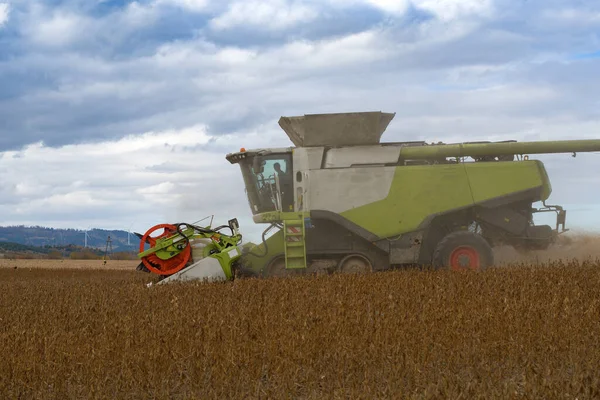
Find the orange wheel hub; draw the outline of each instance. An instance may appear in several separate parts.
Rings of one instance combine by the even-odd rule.
[[[479,254],[474,248],[467,246],[460,246],[453,250],[450,256],[450,265],[451,269],[455,271],[468,270],[476,270],[480,269],[480,259]]]
[[[160,259],[155,253],[142,258],[143,264],[152,272],[159,275],[171,275],[181,270],[186,265],[190,258],[191,254],[191,247],[188,243],[182,251],[176,255],[166,260]],[[149,229],[143,236],[140,242],[140,252],[145,251],[145,243],[149,243],[151,248],[156,246],[157,239],[171,236],[177,232],[177,228],[175,225],[167,224],[159,224]],[[151,236],[152,233],[163,228],[163,233],[156,236]]]

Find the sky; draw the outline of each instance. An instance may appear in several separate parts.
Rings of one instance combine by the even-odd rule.
[[[243,232],[255,240],[263,228],[252,223],[239,168],[225,161],[225,154],[245,148],[288,146],[292,144],[276,123],[281,115],[358,111],[380,111],[397,113],[381,140],[388,141],[417,140],[451,142],[483,140],[547,140],[600,138],[600,2],[589,0],[216,0],[152,0],[133,2],[102,0],[0,0],[0,225],[37,225],[61,228],[105,228],[143,232],[155,224],[167,222],[194,222],[213,214],[217,224],[237,216]],[[600,224],[599,153],[538,156],[545,162],[554,189],[549,203],[568,206],[567,224],[573,229],[591,230]]]

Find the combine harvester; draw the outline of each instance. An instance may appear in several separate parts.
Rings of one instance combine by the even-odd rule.
[[[179,224],[157,225],[140,237],[140,270],[161,275],[160,284],[177,280],[204,279],[209,281],[231,279],[237,276],[279,276],[305,272],[354,272],[387,270],[398,266],[425,265],[456,270],[485,268],[493,264],[493,246],[508,245],[520,250],[546,249],[565,229],[566,212],[562,207],[545,204],[551,193],[551,185],[543,163],[529,158],[530,154],[591,152],[600,150],[600,140],[573,140],[538,142],[474,142],[451,144],[416,142],[380,143],[380,138],[396,114],[377,112],[360,112],[281,117],[279,124],[295,146],[286,148],[244,149],[225,157],[232,164],[239,164],[254,222],[267,225],[261,244],[242,244],[237,219],[216,228]],[[556,212],[556,227],[534,224],[533,215],[540,212]],[[533,208],[540,201],[545,207]]]

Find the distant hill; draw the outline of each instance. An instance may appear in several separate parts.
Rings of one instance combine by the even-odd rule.
[[[44,254],[48,254],[52,249],[48,247],[41,247],[31,246],[15,243],[2,241],[0,244],[0,253],[23,253]]]
[[[47,247],[82,246],[86,245],[85,231],[74,229],[60,229],[36,226],[8,226],[6,227],[0,227],[0,246],[5,243],[17,244],[39,248]],[[108,236],[110,236],[113,252],[125,252],[138,251],[140,242],[138,237],[131,233],[128,240],[128,232],[121,230],[112,230],[92,229],[87,232],[87,247],[104,250],[105,249]]]

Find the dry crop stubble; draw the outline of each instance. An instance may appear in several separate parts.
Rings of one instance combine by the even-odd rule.
[[[56,260],[46,259],[0,259],[0,269],[5,268],[51,269],[88,269],[111,270],[134,270],[139,263],[139,261],[125,260],[107,260],[105,265],[102,260],[82,260],[60,259]]]
[[[430,398],[589,398],[600,397],[600,351],[600,266],[597,262],[556,263],[546,266],[525,265],[464,274],[428,271],[401,271],[353,276],[330,276],[259,280],[250,279],[218,284],[177,284],[145,288],[148,275],[129,271],[98,271],[31,269],[0,269],[0,397],[7,398]]]

